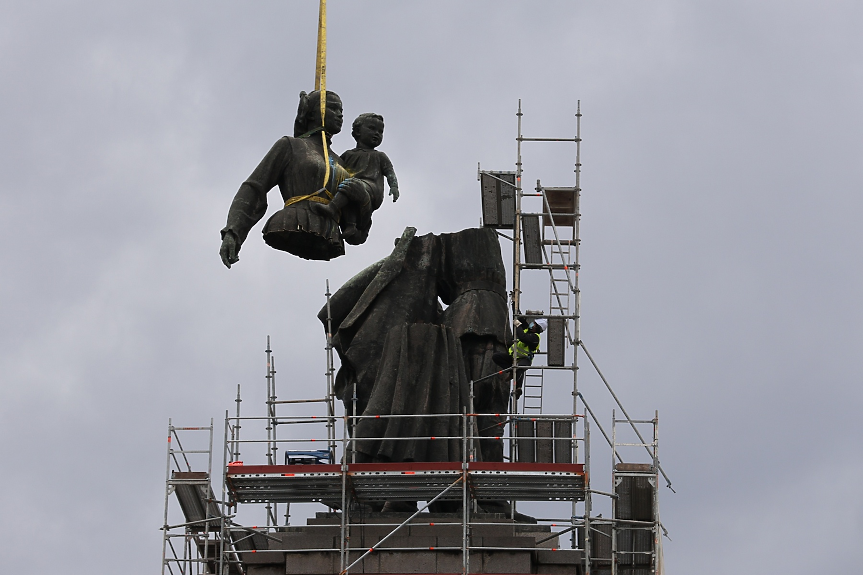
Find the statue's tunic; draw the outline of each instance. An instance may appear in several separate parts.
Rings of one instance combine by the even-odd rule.
[[[227,231],[233,232],[242,244],[251,229],[265,214],[267,209],[267,194],[274,186],[278,185],[283,201],[315,193],[323,187],[326,169],[320,137],[298,138],[284,137],[278,140],[245,182],[240,187],[231,205],[226,226],[222,231],[223,236]],[[274,214],[265,225],[263,231],[265,241],[271,246],[306,259],[328,260],[344,254],[344,246],[337,226],[331,219],[317,215],[309,209],[310,201],[304,200],[283,208]],[[330,156],[333,162],[328,189],[334,189],[338,178],[345,176],[340,157],[330,150]]]

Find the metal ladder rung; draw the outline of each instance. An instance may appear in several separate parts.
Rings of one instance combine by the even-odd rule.
[[[542,413],[543,391],[543,386],[544,376],[542,371],[532,372],[527,371],[525,375],[522,386],[522,396],[523,400],[522,409],[522,413]]]

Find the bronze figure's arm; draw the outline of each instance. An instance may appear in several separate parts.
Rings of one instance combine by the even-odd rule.
[[[225,266],[229,268],[239,260],[238,253],[250,230],[265,214],[267,209],[267,193],[277,184],[291,157],[290,138],[284,137],[277,141],[250,176],[240,187],[234,198],[228,213],[226,227],[221,230],[222,242],[219,254]]]
[[[381,170],[387,181],[389,188],[389,195],[393,196],[393,202],[397,201],[400,195],[396,176],[392,162],[385,153],[381,152]]]

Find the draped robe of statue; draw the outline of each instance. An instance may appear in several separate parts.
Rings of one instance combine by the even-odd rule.
[[[390,256],[370,266],[352,278],[331,297],[330,305],[333,317],[333,343],[342,363],[336,379],[335,393],[342,398],[349,415],[353,413],[353,395],[355,384],[357,392],[357,414],[363,414],[374,385],[387,333],[406,324],[421,323],[438,324],[441,312],[436,285],[440,259],[438,238],[432,234],[415,237],[415,228],[407,228]],[[326,322],[326,307],[318,314],[321,321]]]
[[[460,413],[469,407],[469,381],[500,370],[491,360],[492,353],[505,349],[509,331],[506,309],[505,273],[495,233],[487,229],[471,229],[456,233],[415,237],[415,229],[407,228],[390,256],[359,272],[332,296],[330,303],[334,334],[333,343],[342,363],[336,379],[335,393],[343,399],[347,414],[352,414],[356,388],[356,412],[370,419],[361,419],[353,431],[361,461],[441,461],[462,459],[460,441],[438,440],[396,441],[396,437],[452,437],[462,435],[460,418],[371,418],[376,415]],[[478,382],[475,391],[475,409],[506,414],[509,386],[506,376]],[[491,439],[481,441],[481,457],[491,460],[502,461],[502,442]],[[487,417],[478,422],[483,436],[500,436],[501,418]],[[324,306],[318,317],[327,326],[327,310]],[[450,305],[444,313],[437,297]]]
[[[494,231],[488,228],[471,228],[455,233],[441,235],[442,271],[439,287],[440,299],[448,306],[443,315],[443,321],[460,339],[466,373],[469,380],[481,380],[474,384],[474,412],[501,415],[479,417],[477,421],[479,435],[491,438],[480,441],[483,461],[503,461],[503,444],[501,439],[492,439],[503,435],[503,426],[508,408],[511,375],[506,374],[486,379],[481,379],[501,370],[492,360],[493,353],[506,351],[511,334],[507,312],[506,273],[500,252],[499,242]]]

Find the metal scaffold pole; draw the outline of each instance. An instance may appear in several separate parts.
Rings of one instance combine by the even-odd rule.
[[[661,548],[661,542],[659,508],[658,472],[654,471],[654,478],[656,485],[653,491],[653,495],[654,523],[652,531],[653,539],[652,555],[653,571],[654,575],[660,575],[661,571],[660,566],[661,560],[661,556],[659,552]],[[655,410],[655,414],[653,422],[653,468],[657,471],[659,458],[658,453],[658,410]]]
[[[271,348],[270,336],[267,336],[266,361],[266,378],[267,388],[266,392],[267,432],[267,459],[269,465],[275,465],[276,435],[275,408],[275,373],[274,360]],[[274,526],[278,525],[277,514],[278,516],[277,503],[272,503],[268,501],[266,505],[266,516],[267,526]]]
[[[584,525],[584,556],[585,575],[590,575],[591,564],[590,549],[591,549],[590,516],[592,512],[592,500],[589,482],[590,478],[590,433],[588,420],[584,417],[585,457],[585,473],[586,477],[583,525]]]
[[[517,116],[517,154],[514,203],[513,238],[513,288],[511,296],[513,317],[512,318],[512,332],[514,337],[516,332],[516,314],[520,312],[520,302],[521,246],[521,230],[522,166],[521,146],[522,140],[522,114],[521,100],[519,98]],[[511,374],[510,413],[517,414],[517,402],[516,391],[518,370],[517,359],[517,354],[513,353],[513,361]],[[514,418],[510,418],[510,460],[514,461],[516,457],[515,427]],[[511,510],[511,518],[515,518],[516,508],[516,501],[512,500],[510,504]]]
[[[578,342],[580,338],[580,330],[581,314],[579,281],[580,271],[580,198],[581,190],[580,183],[581,163],[580,159],[581,137],[581,116],[579,99],[577,106],[576,121],[576,148],[575,173],[575,221],[574,248],[575,252],[574,265],[575,274],[574,285],[568,288],[574,291],[574,337],[572,365],[573,371],[572,410],[574,415],[578,413],[578,401],[579,397],[578,380]],[[573,461],[578,463],[578,443],[573,441]],[[573,501],[571,512],[574,522],[577,512],[577,503]],[[587,428],[587,420],[585,416],[583,426]],[[573,542],[575,542],[575,532],[573,531]],[[590,485],[586,485],[586,489],[590,489]]]
[[[327,311],[326,342],[326,367],[327,390],[326,400],[328,421],[327,425],[328,433],[328,443],[330,454],[330,462],[334,462],[336,449],[335,426],[335,410],[334,383],[335,373],[333,357],[333,332],[331,306],[331,294],[328,278],[326,281],[326,307]]]
[[[166,486],[164,502],[163,536],[162,561],[162,575],[164,575],[167,564],[166,557],[168,541],[168,531],[169,527],[168,520],[169,498],[171,491],[170,487],[171,471],[171,443],[173,431],[172,423],[172,419],[169,418],[168,425],[168,432],[167,437],[168,447],[166,457]]]
[[[232,432],[233,444],[233,448],[230,454],[230,461],[237,461],[240,457],[240,451],[239,447],[240,443],[240,432],[241,426],[240,422],[241,410],[241,385],[237,384],[237,396],[235,401],[236,405],[236,424]]]

